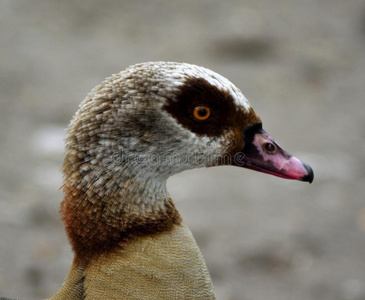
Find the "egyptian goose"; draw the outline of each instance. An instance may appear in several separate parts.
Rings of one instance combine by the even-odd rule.
[[[287,153],[262,129],[261,121],[239,89],[224,77],[206,68],[184,63],[164,62],[149,62],[132,66],[121,72],[110,77],[93,89],[83,102],[69,125],[64,164],[64,199],[61,205],[61,211],[67,234],[75,255],[73,263],[62,288],[51,299],[89,300],[94,299],[215,299],[212,282],[201,253],[191,233],[179,214],[166,189],[166,180],[172,175],[188,169],[225,165],[232,165],[251,169],[285,178],[313,182],[313,172],[310,166]]]

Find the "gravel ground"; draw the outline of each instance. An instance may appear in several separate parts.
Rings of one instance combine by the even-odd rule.
[[[208,67],[230,79],[241,89],[263,120],[265,129],[287,149],[310,164],[316,173],[313,185],[284,180],[250,171],[229,167],[196,170],[177,175],[169,180],[169,189],[182,215],[192,230],[205,257],[212,276],[218,298],[222,300],[365,300],[365,98],[365,4],[363,0],[349,0],[207,1],[110,1],[0,0],[0,10],[0,295],[29,300],[50,297],[61,286],[72,260],[72,254],[64,233],[58,210],[62,195],[61,191],[64,129],[81,101],[92,88],[106,77],[134,63],[153,60],[184,61]]]

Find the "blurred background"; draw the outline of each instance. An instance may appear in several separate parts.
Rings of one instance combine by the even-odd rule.
[[[193,232],[205,258],[213,280],[218,299],[225,300],[313,300],[365,300],[365,292],[365,2],[361,0],[262,0],[112,1],[0,0],[0,296],[32,300],[52,296],[61,286],[73,258],[58,212],[61,194],[64,130],[81,101],[91,89],[105,78],[135,63],[156,60],[187,62],[205,66],[227,77],[241,89],[263,120],[264,128],[286,149],[310,164],[314,168],[315,179],[312,185],[282,179],[232,167],[204,169],[182,173],[169,180],[169,189],[185,221]]]

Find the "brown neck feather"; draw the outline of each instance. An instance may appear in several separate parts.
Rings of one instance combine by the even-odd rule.
[[[61,205],[61,211],[69,239],[78,261],[86,263],[102,254],[111,253],[123,248],[123,245],[140,236],[151,235],[169,231],[176,225],[181,223],[181,218],[171,199],[166,199],[156,207],[145,211],[142,204],[134,205],[123,203],[123,199],[114,198],[113,196],[102,196],[88,192],[84,192],[71,185],[66,178],[63,189],[65,196],[64,200]]]

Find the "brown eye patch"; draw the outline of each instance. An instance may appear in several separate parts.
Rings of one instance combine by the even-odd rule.
[[[229,92],[223,91],[202,78],[188,78],[182,86],[176,96],[176,99],[169,99],[163,108],[175,118],[182,126],[199,135],[216,136],[221,136],[226,129],[233,129],[242,131],[242,138],[244,129],[250,124],[256,123],[259,119],[253,110],[247,112],[237,108],[232,97]],[[210,116],[203,121],[199,121],[199,112],[195,112],[196,107],[208,107],[210,110]]]

